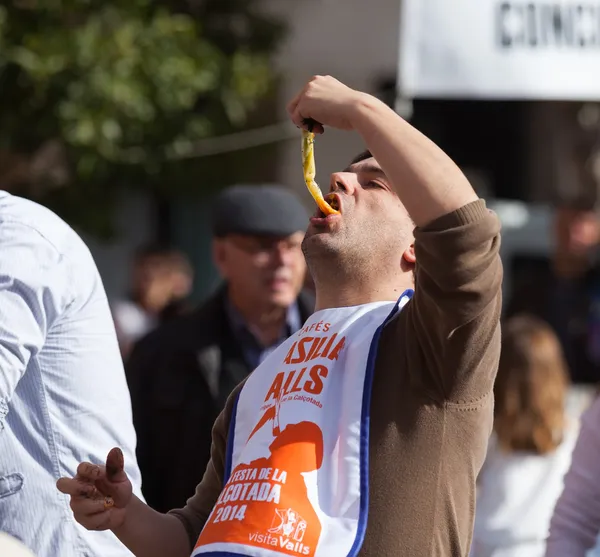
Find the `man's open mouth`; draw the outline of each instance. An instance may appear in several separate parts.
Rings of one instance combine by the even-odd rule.
[[[331,208],[337,211],[342,212],[341,202],[338,195],[334,193],[331,193],[324,197],[325,200]],[[314,216],[317,218],[325,218],[329,216],[323,212],[319,207]]]
[[[333,209],[341,212],[341,204],[339,198],[337,194],[330,194],[324,198]]]

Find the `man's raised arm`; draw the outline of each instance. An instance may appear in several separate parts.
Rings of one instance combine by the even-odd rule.
[[[460,169],[439,147],[382,102],[372,96],[352,89],[329,76],[315,76],[287,107],[292,119],[297,125],[306,127],[306,118],[340,129],[353,130],[360,134],[368,148],[380,165],[416,225],[421,227],[478,199],[477,195]],[[324,131],[322,127],[318,125],[314,132]]]

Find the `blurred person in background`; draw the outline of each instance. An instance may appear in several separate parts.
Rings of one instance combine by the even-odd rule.
[[[194,275],[193,269],[187,257],[182,253],[176,250],[170,250],[167,259],[171,266],[171,299],[159,314],[159,324],[163,324],[172,319],[183,315],[191,311],[192,307],[189,297],[192,291]]]
[[[35,203],[0,191],[0,529],[26,544],[39,557],[125,557],[131,554],[110,534],[97,535],[86,530],[70,518],[68,497],[57,496],[55,483],[65,472],[74,475],[82,459],[101,462],[103,454],[118,438],[135,494],[140,495],[140,475],[135,456],[135,434],[132,420],[130,399],[112,318],[102,281],[90,252],[78,235],[54,213]]]
[[[553,513],[547,545],[546,557],[573,557],[600,556],[600,399],[597,397],[590,407],[585,411],[581,419],[581,430],[573,452],[571,464],[564,481],[564,487]]]
[[[554,236],[555,248],[549,268],[532,275],[524,286],[517,290],[507,306],[506,316],[521,312],[533,313],[550,324],[560,339],[573,383],[582,384],[595,384],[600,382],[600,270],[598,266],[597,251],[600,240],[600,221],[597,211],[586,201],[560,204],[556,209],[554,224]]]
[[[563,487],[563,477],[568,468],[577,433],[577,424],[568,417],[565,408],[568,383],[568,374],[559,340],[551,328],[544,322],[532,316],[522,314],[511,317],[503,326],[501,359],[494,389],[495,399],[494,430],[485,462],[478,478],[475,524],[471,557],[543,557],[552,511]],[[571,557],[572,553],[564,552],[560,557]]]
[[[306,210],[293,194],[278,186],[236,186],[225,190],[217,198],[213,214],[213,260],[223,280],[223,285],[198,309],[189,315],[157,329],[139,342],[126,363],[127,374],[133,401],[134,421],[138,436],[138,457],[143,479],[144,494],[150,506],[164,512],[183,505],[201,479],[210,457],[211,428],[233,388],[287,337],[298,330],[313,310],[314,298],[301,290],[307,269],[301,247],[308,216]]]
[[[130,292],[127,298],[113,303],[112,310],[122,355],[126,357],[134,343],[155,328],[165,320],[173,317],[185,310],[186,299],[191,291],[193,276],[192,268],[184,255],[175,250],[169,249],[162,246],[150,245],[137,249],[133,260]]]

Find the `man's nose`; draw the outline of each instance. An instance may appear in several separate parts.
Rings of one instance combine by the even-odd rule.
[[[337,172],[332,174],[330,180],[330,192],[341,192],[349,195],[353,195],[356,185],[356,175],[351,173],[345,172]]]

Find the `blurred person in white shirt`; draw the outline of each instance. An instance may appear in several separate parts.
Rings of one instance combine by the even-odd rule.
[[[502,349],[498,374],[494,389],[495,397],[494,429],[485,463],[479,475],[474,534],[470,557],[543,557],[553,508],[563,488],[563,478],[569,466],[572,452],[578,433],[577,423],[567,415],[566,402],[569,383],[568,373],[558,338],[546,323],[532,316],[521,314],[510,318],[503,327]]]
[[[112,311],[121,351],[124,358],[128,355],[135,343],[154,329],[162,322],[181,313],[186,299],[192,289],[193,271],[186,257],[177,251],[158,245],[148,245],[140,248],[135,253],[132,267],[131,288],[126,298],[115,301],[112,305]]]
[[[599,396],[581,417],[581,430],[573,454],[570,468],[565,476],[564,489],[555,507],[550,526],[550,533],[547,545],[546,557],[600,557],[600,398]]]
[[[55,214],[38,204],[0,191],[0,530],[22,542],[39,557],[125,557],[133,555],[109,532],[88,532],[72,518],[68,497],[57,493],[55,483],[65,473],[76,474],[79,462],[88,459],[101,464],[107,451],[118,441],[135,493],[141,496],[141,477],[135,456],[136,438],[132,420],[131,402],[106,293],[91,253],[76,232]],[[0,550],[0,557],[6,557],[6,553]]]

